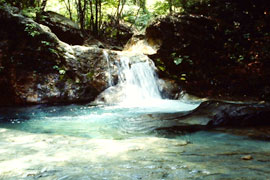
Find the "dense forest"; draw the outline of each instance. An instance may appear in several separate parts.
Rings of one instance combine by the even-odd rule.
[[[21,1],[17,0],[13,1],[7,0],[1,0],[2,3],[6,2],[13,6],[17,7],[21,10],[23,10],[24,15],[31,16],[29,17],[37,18],[36,14],[41,13],[46,10],[53,10],[79,23],[82,30],[88,30],[94,33],[103,33],[109,23],[116,21],[115,23],[119,23],[119,21],[124,21],[131,26],[135,26],[139,29],[143,29],[147,24],[150,19],[159,15],[165,15],[175,13],[183,12],[189,7],[197,3],[204,3],[209,1],[197,0],[159,0],[155,1],[139,0],[115,0],[117,1],[109,0],[58,0],[54,1],[50,0],[39,0]]]
[[[86,34],[84,35],[90,34],[101,37],[104,39],[113,38],[117,38],[118,42],[122,38],[121,35],[126,35],[132,31],[140,31],[145,28],[150,20],[160,15],[164,15],[183,12],[188,8],[198,3],[202,4],[209,1],[197,0],[160,0],[156,1],[148,0],[86,0],[30,0],[19,1],[21,0],[2,0],[1,3],[5,3],[5,2],[22,10],[23,15],[33,18],[38,21],[43,19],[42,13],[46,11],[54,11],[61,14],[78,23],[81,30]]]

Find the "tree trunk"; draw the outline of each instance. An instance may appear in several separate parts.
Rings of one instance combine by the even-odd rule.
[[[118,4],[115,15],[115,19],[118,19],[120,6],[121,4],[121,0],[118,0]]]
[[[85,16],[87,1],[85,0],[78,0],[76,3],[77,8],[77,12],[79,23],[82,31],[83,30],[85,29]]]
[[[70,20],[73,20],[72,13],[70,0],[67,0],[67,3],[65,0],[64,3],[65,5],[67,10],[68,10]]]
[[[99,0],[99,27],[98,25],[99,31],[101,29],[102,21],[102,7],[101,0]]]
[[[29,0],[29,6],[31,7],[35,7],[35,0]]]
[[[141,6],[140,6],[136,14],[136,16],[133,24],[130,25],[130,30],[132,28],[135,23],[136,25],[136,21],[138,17],[139,13],[141,9]]]
[[[119,13],[119,20],[122,15],[122,11],[123,13],[124,6],[126,2],[126,0],[122,0],[122,5],[121,9]]]
[[[45,9],[47,4],[47,0],[43,0],[40,7],[41,12],[44,12]]]
[[[95,27],[94,31],[95,35],[99,36],[98,35],[98,11],[99,13],[98,7],[98,3],[99,5],[98,0],[96,0],[95,3]]]
[[[119,32],[120,28],[120,20],[123,12],[124,6],[126,2],[126,0],[122,0],[122,1],[121,5],[122,4],[120,11],[119,10],[118,15],[116,21],[117,25],[116,23],[117,28],[116,26],[117,29],[117,31],[116,38],[119,39],[120,39],[120,30]],[[119,4],[120,2],[121,0],[119,0]]]
[[[88,1],[91,3],[89,3],[90,7],[90,14],[91,12],[90,19],[90,29],[93,33],[94,29],[94,24],[93,26],[94,22],[94,18],[93,9],[93,5],[92,0]]]
[[[78,13],[79,18],[80,26],[83,31],[84,28],[84,17],[83,13],[82,8],[81,0],[78,0],[78,9],[79,15]]]
[[[40,8],[38,12],[36,14],[36,21],[38,21],[39,23],[41,16],[41,15],[45,10],[47,4],[47,0],[43,0],[41,3],[39,2],[41,1],[37,2],[41,4],[40,5],[39,8]]]
[[[171,15],[173,11],[172,8],[172,0],[168,0],[169,8],[169,12]]]
[[[187,0],[182,0],[182,5],[183,9],[186,9],[187,5]]]
[[[37,0],[37,4],[39,8],[41,4],[40,3],[41,0]]]
[[[82,28],[83,26],[82,30],[86,29],[85,28],[85,23],[86,25],[85,21],[86,9],[87,4],[87,0],[84,0],[83,3],[84,3],[82,8],[82,12],[81,16],[82,20],[81,19],[82,23]]]

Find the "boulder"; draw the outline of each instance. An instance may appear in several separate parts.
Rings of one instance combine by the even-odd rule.
[[[142,53],[146,55],[152,55],[156,53],[159,48],[160,47],[156,44],[151,44],[145,39],[145,35],[144,32],[142,32],[140,33],[134,34],[131,38],[127,43],[124,48],[125,51],[134,52],[138,52]]]
[[[38,22],[44,25],[49,27],[52,31],[60,40],[69,44],[76,45],[82,45],[84,42],[84,38],[79,26],[73,21],[55,12],[50,11],[46,11],[41,14],[41,17]]]
[[[166,78],[162,79],[159,79],[158,83],[159,89],[163,98],[166,99],[178,99],[180,96],[181,91],[182,91],[180,87],[174,80],[170,79],[165,79]]]
[[[137,32],[136,28],[132,27],[132,25],[122,20],[118,20],[113,16],[108,15],[109,20],[103,23],[103,30],[102,34],[103,40],[109,44],[114,46],[118,49],[119,48],[123,49],[122,48],[129,40],[133,35],[136,31]],[[111,37],[115,37],[116,38],[111,38]]]
[[[207,130],[219,128],[225,128],[223,131],[226,131],[227,128],[261,127],[270,125],[270,104],[265,102],[257,103],[248,103],[232,102],[210,101],[205,101],[200,104],[195,110],[188,112],[171,113],[163,114],[155,114],[150,116],[153,118],[162,119],[165,121],[167,120],[171,122],[166,124],[168,125],[165,127],[158,128],[159,132],[161,130],[171,132],[181,132],[186,131],[190,132],[202,130]]]
[[[201,109],[205,108],[206,112],[206,113],[211,114],[211,119],[206,126],[213,127],[227,126],[236,127],[269,126],[270,124],[270,104],[268,103],[260,103],[242,104],[238,104],[222,102],[208,102],[202,104]]]
[[[266,6],[264,1],[248,2],[242,7],[242,1],[223,0],[225,1],[208,1],[205,3],[199,3],[191,10],[184,13],[158,17],[150,23],[146,29],[145,39],[152,46],[158,47],[158,51],[150,56],[160,70],[160,76],[175,79],[185,91],[191,94],[201,97],[219,98],[221,97],[232,100],[236,99],[241,100],[251,99],[258,100],[269,100],[269,93],[270,81],[268,81],[270,68],[269,63],[269,51],[264,47],[269,47],[269,20],[270,16],[266,13],[269,2]]]

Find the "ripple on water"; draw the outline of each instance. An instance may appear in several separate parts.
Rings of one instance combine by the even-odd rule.
[[[1,110],[0,137],[0,174],[6,179],[19,179],[25,175],[24,179],[36,179],[42,177],[49,179],[121,179],[223,179],[266,179],[270,172],[270,143],[263,141],[256,141],[244,137],[214,132],[199,132],[188,134],[170,136],[152,131],[168,122],[150,114],[156,112],[151,108],[127,108],[111,106],[102,106],[92,107],[72,105],[68,106],[51,107],[45,106]],[[248,161],[242,160],[243,155],[250,155],[254,158]],[[41,171],[44,167],[48,171]]]

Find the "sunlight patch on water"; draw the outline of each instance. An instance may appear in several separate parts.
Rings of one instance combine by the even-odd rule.
[[[0,138],[1,148],[7,150],[0,154],[0,177],[6,180],[21,179],[83,179],[87,177],[91,179],[167,179],[171,180],[176,179],[240,179],[267,179],[270,165],[269,162],[269,154],[270,144],[265,142],[246,139],[242,137],[220,133],[206,132],[200,132],[172,138],[158,137],[136,137],[122,140],[102,139],[94,139],[48,134],[33,134],[9,129],[5,129],[5,133],[0,133]],[[255,160],[249,161],[244,161],[240,158],[247,153],[252,155]],[[0,127],[0,132],[4,129]]]

